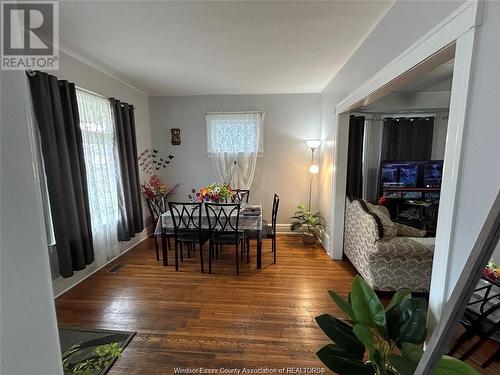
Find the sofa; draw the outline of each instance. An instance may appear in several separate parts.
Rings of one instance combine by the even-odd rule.
[[[386,207],[371,204],[360,200],[346,200],[344,242],[344,254],[351,262],[359,273],[373,289],[381,291],[393,291],[403,288],[408,288],[414,292],[428,292],[430,285],[434,247],[434,238],[424,238],[425,232],[408,226],[392,222]]]

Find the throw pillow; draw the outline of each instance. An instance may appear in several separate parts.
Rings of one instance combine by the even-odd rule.
[[[387,214],[386,208],[371,204],[372,203],[366,203],[371,212],[379,218],[382,225],[383,231],[383,240],[389,240],[397,236],[397,230],[395,225]]]

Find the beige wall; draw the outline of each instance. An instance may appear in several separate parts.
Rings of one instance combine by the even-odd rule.
[[[264,111],[264,156],[258,159],[254,180],[251,189],[250,202],[262,202],[267,219],[271,210],[273,193],[277,192],[281,197],[278,223],[290,223],[289,218],[299,203],[307,203],[308,198],[309,180],[308,170],[311,153],[304,141],[308,139],[318,138],[320,121],[320,94],[292,94],[288,95],[246,95],[212,96],[150,97],[151,128],[153,143],[163,155],[173,154],[175,158],[167,168],[158,170],[158,174],[172,184],[179,182],[181,186],[174,199],[185,200],[193,187],[199,189],[203,185],[216,181],[211,160],[207,156],[205,112],[214,111]],[[181,146],[173,146],[170,142],[170,128],[181,128]]]

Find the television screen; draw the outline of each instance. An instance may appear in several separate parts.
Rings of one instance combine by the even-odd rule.
[[[381,169],[381,178],[382,186],[386,188],[395,187],[399,188],[402,187],[414,187],[417,185],[418,163],[414,162],[408,162],[384,162]]]
[[[431,161],[425,163],[424,174],[424,187],[440,187],[442,179],[443,161]]]

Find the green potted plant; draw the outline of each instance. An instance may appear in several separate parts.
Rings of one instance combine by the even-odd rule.
[[[341,375],[413,375],[423,352],[423,343],[426,337],[427,304],[425,299],[421,297],[413,297],[408,289],[403,289],[396,292],[388,305],[384,307],[373,290],[360,276],[355,276],[347,301],[333,291],[329,291],[330,296],[338,306],[349,318],[351,322],[345,322],[326,313],[315,318],[323,332],[334,342],[323,347],[316,353],[320,360],[331,370]],[[474,369],[464,362],[449,356],[442,356],[435,371],[434,375],[479,375]],[[366,351],[368,360],[364,360]]]
[[[298,211],[296,211],[292,217],[293,221],[290,227],[292,231],[298,231],[302,232],[302,236],[304,243],[309,244],[313,244],[319,234],[319,230],[324,227],[323,223],[324,219],[319,212],[314,213],[309,210],[302,204],[298,206]]]

